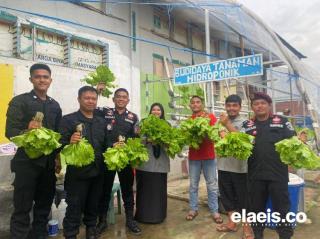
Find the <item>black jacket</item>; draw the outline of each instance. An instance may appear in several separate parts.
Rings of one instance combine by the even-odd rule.
[[[7,111],[6,130],[5,134],[8,139],[15,136],[19,135],[25,131],[28,127],[29,122],[30,122],[37,112],[41,112],[44,114],[43,125],[46,128],[56,131],[58,131],[59,124],[62,116],[62,112],[60,107],[58,103],[52,98],[48,96],[45,101],[41,100],[35,93],[33,90],[31,92],[22,94],[15,97],[10,101],[9,106]],[[47,156],[42,156],[36,159],[29,159],[25,152],[23,148],[18,148],[18,150],[12,161],[11,167],[12,171],[15,171],[16,161],[30,160],[30,162],[34,163],[42,167],[46,167],[47,165],[51,168],[54,168],[54,159],[58,151],[55,151],[51,154]]]
[[[255,141],[252,155],[248,158],[248,174],[250,180],[260,180],[283,181],[288,181],[288,166],[281,162],[279,154],[275,149],[275,144],[280,141],[291,137],[295,135],[295,132],[290,122],[284,117],[275,115],[274,115],[267,120],[263,122],[256,120],[248,120],[243,123],[244,131],[248,134],[255,136]]]
[[[110,145],[108,146],[112,147],[112,145],[118,141],[120,135],[125,137],[126,139],[131,138],[137,137],[137,135],[135,131],[139,124],[138,116],[135,114],[127,110],[122,114],[119,114],[115,108],[112,108],[104,107],[102,108],[98,108],[95,112],[95,114],[102,117],[106,120],[107,124],[107,129],[109,141]]]
[[[59,131],[62,136],[60,141],[64,146],[70,143],[70,139],[72,135],[76,130],[77,125],[83,124],[82,136],[86,138],[93,147],[95,155],[95,162],[89,165],[79,168],[69,165],[68,164],[66,179],[70,176],[78,178],[87,178],[96,176],[102,172],[104,163],[103,160],[103,154],[106,149],[108,144],[107,140],[106,127],[106,121],[101,117],[95,115],[92,119],[87,118],[79,111],[63,116],[60,126]]]

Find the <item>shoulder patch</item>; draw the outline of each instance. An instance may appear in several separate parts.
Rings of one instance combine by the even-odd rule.
[[[128,118],[131,119],[135,118],[134,117],[134,116],[130,111],[128,114]]]
[[[246,125],[247,127],[251,127],[254,126],[255,122],[254,121],[250,119],[251,120],[246,121]]]
[[[287,121],[285,124],[288,130],[289,129],[290,131],[294,131],[294,129],[290,121]]]
[[[137,117],[138,116],[134,113],[130,111],[128,111],[127,115],[129,119],[136,119]]]
[[[114,114],[113,110],[109,108],[105,108],[105,111],[106,115],[111,116]]]

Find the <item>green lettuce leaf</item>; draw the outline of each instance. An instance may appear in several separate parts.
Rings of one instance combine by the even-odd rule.
[[[140,134],[145,136],[155,144],[159,145],[165,149],[169,157],[174,158],[176,154],[180,153],[184,147],[185,141],[185,137],[181,133],[179,129],[171,127],[168,122],[155,116],[151,114],[145,119],[141,121],[140,128]]]
[[[37,129],[33,129],[21,135],[16,136],[9,139],[19,147],[23,147],[25,151],[29,158],[34,159],[39,157],[43,155],[47,155],[51,154],[54,150],[60,147],[61,145],[59,142],[61,135],[49,129],[42,127]]]
[[[254,137],[250,135],[240,132],[231,132],[225,135],[225,137],[221,139],[215,144],[215,148],[216,152],[219,157],[233,157],[240,160],[247,160],[250,156],[252,153],[253,145],[252,143],[254,139]]]
[[[109,90],[115,88],[114,81],[115,81],[115,77],[111,70],[106,66],[105,65],[101,65],[97,67],[95,71],[88,74],[85,78],[81,80],[94,87],[101,83],[105,84],[106,86],[102,93],[103,96],[109,98],[109,97],[112,93],[113,92]]]
[[[77,167],[83,167],[88,165],[94,162],[95,155],[94,154],[94,150],[92,146],[88,141],[87,139],[83,138],[78,142],[79,143],[66,145],[60,153],[61,160],[65,162],[67,165],[71,165]]]
[[[139,138],[135,138],[133,139],[129,138],[126,143],[122,146],[118,145],[112,148],[107,149],[107,151],[103,154],[104,158],[104,161],[107,166],[109,170],[115,170],[120,171],[126,167],[127,165],[131,164],[132,167],[136,167],[139,166],[145,162],[149,160],[148,153],[148,152],[145,146],[141,143],[141,139]]]
[[[282,140],[275,144],[275,148],[278,153],[279,153],[281,161],[285,164],[290,165],[298,169],[303,168],[307,169],[312,170],[320,168],[320,157],[315,154],[311,149],[295,136],[291,137],[293,138]]]
[[[149,160],[148,153],[148,152],[145,146],[141,143],[141,139],[137,138],[132,139],[130,137],[126,143],[126,152],[129,159],[132,167],[137,167],[141,165]]]
[[[218,124],[217,124],[213,126],[210,125],[210,118],[198,117],[194,119],[190,118],[181,122],[180,127],[179,126],[181,133],[185,138],[185,143],[191,147],[195,149],[199,149],[200,145],[203,141],[204,138],[208,138],[213,141],[218,142],[216,141],[220,140],[219,133],[219,128],[222,127]]]

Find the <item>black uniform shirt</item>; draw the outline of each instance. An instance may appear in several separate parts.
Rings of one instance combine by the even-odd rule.
[[[106,128],[106,123],[104,119],[96,115],[92,118],[87,118],[79,111],[63,116],[60,127],[59,131],[62,136],[60,142],[64,145],[70,144],[70,139],[72,135],[76,130],[77,125],[82,124],[83,126],[82,136],[87,139],[94,149],[95,157],[95,162],[87,166],[81,168],[77,168],[72,166],[68,166],[67,173],[76,174],[77,177],[82,178],[86,178],[98,175],[103,168],[103,158],[102,154],[105,152],[107,143]]]
[[[7,111],[6,130],[6,136],[9,140],[12,137],[19,135],[24,131],[27,130],[29,122],[31,121],[37,112],[41,112],[45,115],[42,123],[44,127],[52,130],[57,131],[59,126],[62,114],[61,108],[57,102],[52,98],[47,96],[46,100],[42,100],[37,96],[33,90],[30,92],[26,93],[16,96],[10,101],[9,106]],[[42,156],[37,159],[29,160],[40,166],[45,167],[48,162],[50,167],[54,166],[54,159],[56,155],[57,151],[53,151],[55,152],[47,156]],[[19,148],[13,160],[14,161],[25,160],[29,159],[22,148]],[[11,167],[14,171],[14,162]]]
[[[295,135],[295,132],[290,122],[286,118],[276,115],[274,115],[265,121],[252,120],[248,120],[243,123],[243,130],[248,134],[255,136],[255,140],[254,145],[253,152],[251,156],[248,160],[248,171],[249,179],[254,180],[259,180],[288,181],[288,167],[281,162],[279,154],[275,150],[275,143],[276,143],[284,139],[289,138]]]
[[[104,108],[99,108],[94,112],[97,114],[105,118],[107,122],[107,128],[110,145],[108,145],[112,147],[114,143],[118,142],[119,138],[120,135],[125,137],[127,139],[136,137],[136,128],[138,127],[139,121],[137,115],[127,110],[123,113],[119,114],[117,110],[114,108],[102,107]]]

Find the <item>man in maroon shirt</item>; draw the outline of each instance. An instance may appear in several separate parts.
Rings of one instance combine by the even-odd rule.
[[[200,177],[201,170],[203,170],[204,177],[206,181],[208,196],[208,205],[212,215],[214,221],[219,224],[223,222],[221,217],[218,211],[218,188],[216,167],[216,163],[214,149],[214,143],[207,138],[205,138],[201,144],[199,149],[189,148],[189,173],[190,179],[189,200],[190,210],[186,216],[186,220],[193,220],[198,214],[198,189]],[[198,96],[193,96],[190,101],[190,107],[192,111],[192,118],[201,117],[210,118],[210,125],[214,125],[217,121],[216,117],[212,114],[206,113],[203,108],[203,99]]]

